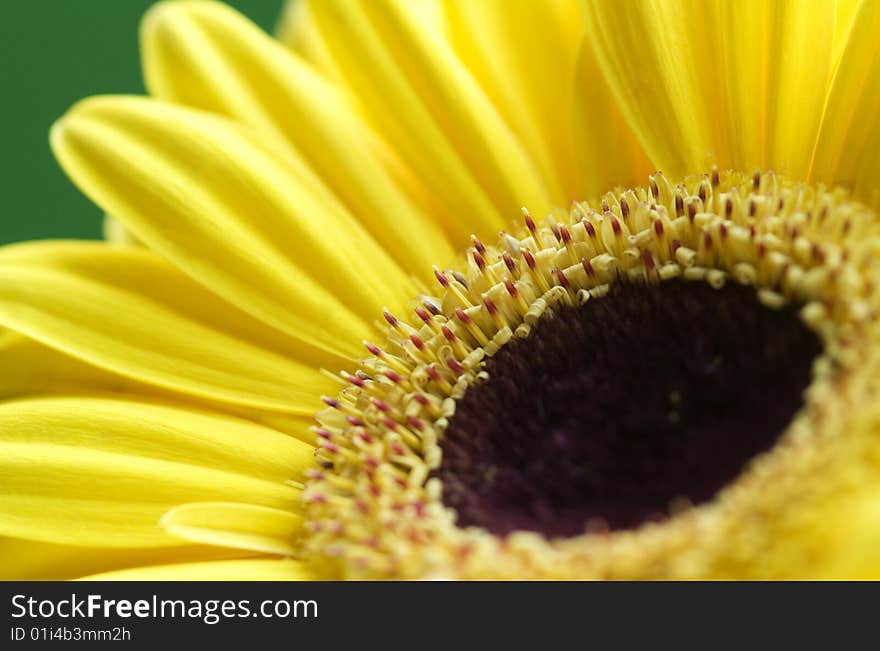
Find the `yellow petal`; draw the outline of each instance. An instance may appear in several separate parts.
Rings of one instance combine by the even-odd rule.
[[[637,2],[597,1],[586,4],[588,33],[601,67],[623,113],[654,165],[677,176],[698,172],[711,162],[734,168],[774,167],[800,179],[807,175],[831,69],[835,19],[835,3],[818,0],[745,0],[736,3],[695,0],[642,0]]]
[[[836,68],[846,47],[851,31],[855,24],[855,19],[859,11],[862,4],[873,0],[836,0],[836,11],[833,67]]]
[[[867,1],[860,4],[832,84],[817,146],[812,176],[818,180],[846,186],[854,190],[859,197],[876,205],[880,199],[880,39],[876,36],[880,30],[880,3]]]
[[[144,567],[105,573],[85,577],[81,580],[94,581],[292,581],[313,580],[317,578],[300,562],[292,560],[250,559],[252,560],[231,560],[196,563],[186,563]]]
[[[180,392],[236,404],[310,415],[318,404],[317,396],[334,388],[332,382],[323,378],[314,365],[320,358],[304,363],[291,358],[309,352],[288,338],[213,295],[149,251],[139,248],[119,248],[97,243],[73,242],[51,242],[14,245],[0,249],[0,323],[35,339],[124,376]]]
[[[329,79],[335,82],[341,82],[345,79],[338,70],[328,47],[316,24],[310,7],[311,3],[307,0],[286,0],[276,31],[278,40],[289,49],[307,61],[321,73]]]
[[[220,560],[253,555],[243,551],[204,545],[189,545],[174,547],[131,549],[117,549],[102,547],[89,547],[61,545],[14,538],[0,538],[0,580],[69,580],[92,574],[131,568],[138,566]]]
[[[295,437],[312,445],[316,436],[309,429],[313,422],[313,411],[306,414],[285,413],[260,409],[195,397],[134,380],[91,365],[12,331],[0,332],[0,400],[43,395],[121,395],[172,404],[184,404],[200,409],[208,410],[250,420]]]
[[[344,82],[344,77],[337,67],[333,55],[321,33],[310,8],[311,0],[286,0],[276,30],[278,40],[289,49],[306,60],[328,78],[338,83]],[[446,19],[444,4],[447,0],[407,0],[407,9],[421,15],[431,28],[448,36],[446,28]]]
[[[342,208],[301,159],[223,118],[146,99],[127,96],[85,99],[54,125],[51,135],[52,148],[64,168],[85,192],[150,247],[174,263],[180,269],[242,309],[302,341],[326,351],[355,353],[383,305],[399,309],[416,293],[408,277],[354,219]]]
[[[807,179],[831,77],[835,31],[835,3],[818,0],[789,0],[778,5],[764,35],[765,48],[771,64],[767,88],[767,136],[769,149],[764,167],[772,166],[781,169],[795,178]],[[781,35],[773,39],[774,30]]]
[[[194,410],[123,399],[72,397],[22,400],[0,404],[0,535],[74,545],[120,547],[142,547],[180,544],[159,526],[159,519],[170,508],[190,501],[240,501],[292,511],[298,507],[299,491],[286,483],[312,464],[312,448],[294,438],[244,420]]]
[[[0,400],[23,396],[53,393],[69,393],[79,391],[120,391],[134,393],[146,386],[85,363],[13,331],[6,330],[0,334]]]
[[[577,166],[584,197],[596,197],[618,186],[633,186],[644,182],[652,168],[641,146],[629,129],[600,70],[593,49],[586,40],[582,44],[576,65],[574,99],[574,143]]]
[[[294,543],[302,524],[302,517],[289,511],[241,503],[227,502],[203,502],[186,504],[173,508],[162,517],[161,524],[169,533],[191,542],[248,550],[256,552],[293,556],[297,554],[297,548]]]
[[[675,175],[692,172],[703,164],[713,144],[705,110],[696,91],[700,76],[696,68],[698,55],[682,42],[689,32],[700,32],[679,2],[664,5],[647,2],[599,2],[586,3],[587,39],[592,46],[601,68],[630,126],[655,165]]]
[[[432,265],[450,260],[454,251],[433,217],[402,190],[382,162],[392,155],[352,108],[343,94],[300,59],[292,54],[235,11],[224,4],[198,1],[161,3],[149,11],[142,24],[142,48],[147,88],[156,97],[229,116],[265,131],[267,137],[290,143],[385,249],[389,250],[402,267],[414,273],[430,273]]]
[[[446,14],[446,31],[456,53],[489,96],[502,116],[513,129],[541,173],[541,177],[558,206],[567,206],[572,200],[584,198],[583,189],[574,162],[572,107],[572,82],[577,54],[584,30],[579,0],[512,1],[507,0],[453,0],[442,4]]]
[[[524,204],[540,214],[553,207],[553,201],[532,160],[476,81],[421,11],[395,0],[377,0],[350,2],[331,0],[310,4],[309,11],[351,92],[356,96],[370,120],[447,208],[462,221],[462,231],[488,236],[507,226]]]
[[[117,220],[109,215],[105,215],[103,222],[103,236],[106,243],[122,246],[143,246],[141,242]]]
[[[126,399],[122,397],[76,397],[41,397],[0,403],[0,440],[20,444],[55,444],[156,459],[233,472],[280,483],[295,477],[300,470],[312,466],[313,447],[269,428],[240,419],[191,408],[167,405],[143,399]]]

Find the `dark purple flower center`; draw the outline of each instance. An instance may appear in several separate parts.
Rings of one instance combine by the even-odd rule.
[[[820,338],[801,321],[795,308],[772,309],[759,302],[754,289],[729,282],[720,290],[700,282],[668,281],[656,286],[617,283],[608,295],[575,308],[564,308],[544,317],[525,340],[512,341],[487,362],[488,381],[470,387],[458,404],[441,443],[442,465],[434,474],[443,481],[443,502],[457,512],[458,526],[480,526],[500,536],[515,530],[537,531],[551,538],[582,534],[588,525],[616,529],[632,528],[667,515],[674,500],[704,503],[737,477],[753,457],[771,448],[803,403],[803,393],[811,379],[811,363],[821,351]]]

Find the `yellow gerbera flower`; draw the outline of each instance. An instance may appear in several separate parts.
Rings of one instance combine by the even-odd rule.
[[[160,3],[142,21],[143,66],[151,98],[95,97],[78,104],[51,129],[52,150],[73,181],[108,214],[109,242],[29,242],[0,249],[0,563],[5,578],[612,578],[823,578],[880,576],[880,228],[874,212],[880,181],[880,2],[644,0],[461,1],[299,0],[288,5],[277,43],[223,4],[195,1]]]

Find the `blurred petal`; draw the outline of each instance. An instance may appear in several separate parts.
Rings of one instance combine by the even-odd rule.
[[[0,334],[0,400],[38,394],[61,393],[71,393],[79,391],[116,391],[138,393],[144,385],[93,366],[12,331],[6,330]]]
[[[572,83],[577,55],[584,30],[579,0],[547,0],[540,2],[529,0],[452,0],[443,4],[446,14],[448,36],[457,54],[492,100],[501,115],[513,129],[540,171],[542,180],[551,192],[556,205],[563,206],[584,195],[574,162],[572,108]]]
[[[336,82],[344,82],[344,77],[337,68],[330,50],[320,31],[310,7],[311,0],[286,0],[276,30],[277,39],[289,49],[306,60],[327,77]],[[446,35],[445,13],[444,4],[447,0],[407,0],[407,10],[420,15],[429,28]]]
[[[284,483],[312,463],[312,447],[297,440],[254,423],[214,414],[129,400],[72,397],[11,401],[0,405],[0,535],[73,545],[119,547],[177,546],[181,543],[158,526],[161,515],[178,504],[201,501],[233,501],[245,499],[250,503],[287,510],[297,509],[299,491]]]
[[[238,550],[200,545],[192,545],[133,549],[61,545],[14,538],[0,538],[0,580],[69,580],[92,574],[131,568],[146,565],[220,560],[252,555]]]
[[[578,174],[583,185],[583,197],[596,197],[618,186],[634,186],[642,183],[653,170],[642,148],[629,129],[598,66],[594,52],[589,43],[584,41],[579,54],[575,73],[574,108],[574,140]]]
[[[836,0],[837,12],[835,26],[834,49],[834,68],[838,65],[845,49],[850,36],[851,31],[855,24],[855,20],[861,5],[874,0]]]
[[[266,553],[292,556],[298,554],[294,542],[302,524],[302,517],[289,511],[235,502],[204,502],[186,504],[173,508],[162,517],[161,525],[171,534],[192,542]]]
[[[276,31],[279,41],[296,54],[306,60],[329,79],[335,82],[343,81],[342,75],[337,68],[332,55],[316,23],[308,0],[286,0]]]
[[[142,246],[143,243],[138,240],[135,236],[118,221],[109,215],[105,215],[103,222],[103,235],[104,239],[107,243],[121,246]]]
[[[344,210],[302,161],[222,118],[142,98],[102,97],[81,101],[52,128],[51,145],[63,167],[87,194],[155,251],[235,305],[300,340],[327,352],[354,354],[383,305],[400,309],[415,292],[411,282],[361,226]]]
[[[253,421],[302,440],[311,446],[316,436],[308,430],[313,423],[313,411],[303,414],[285,413],[243,406],[185,395],[175,391],[144,383],[92,365],[12,331],[0,332],[0,400],[47,395],[93,395],[135,397],[160,403],[209,410]]]
[[[539,214],[553,208],[553,202],[536,166],[473,77],[421,11],[395,0],[354,1],[329,0],[311,4],[308,9],[349,89],[360,102],[372,122],[439,199],[445,202],[448,211],[462,220],[462,232],[473,231],[483,237],[493,235],[517,216],[523,204]]]
[[[352,108],[342,92],[236,12],[222,3],[196,2],[159,3],[146,15],[142,27],[142,48],[147,86],[153,96],[232,117],[264,131],[267,136],[290,143],[346,206],[405,269],[415,273],[430,274],[431,265],[451,259],[454,251],[427,206],[418,205],[401,189],[383,162],[392,155]]]
[[[317,405],[317,394],[335,388],[313,365],[290,359],[299,352],[295,343],[213,295],[155,255],[141,248],[119,248],[96,243],[74,242],[53,242],[16,245],[0,249],[0,322],[46,344],[124,376],[180,392],[241,405],[310,415]]]
[[[88,576],[81,580],[102,581],[281,581],[314,580],[314,576],[302,563],[288,559],[278,560],[259,559],[261,560],[231,560],[196,563],[188,563],[143,567]]]
[[[835,4],[821,0],[745,0],[736,3],[695,0],[642,0],[631,2],[599,0],[587,4],[588,34],[605,76],[627,120],[654,165],[676,176],[702,171],[710,163],[733,168],[775,167],[798,179],[806,177],[823,106],[833,58]]]
[[[861,4],[854,21],[832,84],[819,138],[813,168],[813,177],[819,180],[852,188],[860,198],[877,206],[880,201],[880,38],[880,2],[866,1]]]

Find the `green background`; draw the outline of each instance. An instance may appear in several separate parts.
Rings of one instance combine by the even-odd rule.
[[[153,0],[1,0],[0,5],[0,115],[4,124],[0,158],[0,178],[2,182],[2,216],[0,220],[0,243],[47,238],[96,238],[101,236],[102,212],[72,185],[55,162],[48,145],[49,126],[78,99],[93,94],[144,92],[138,53],[138,23]],[[272,31],[284,0],[228,0],[230,4],[268,31]]]

